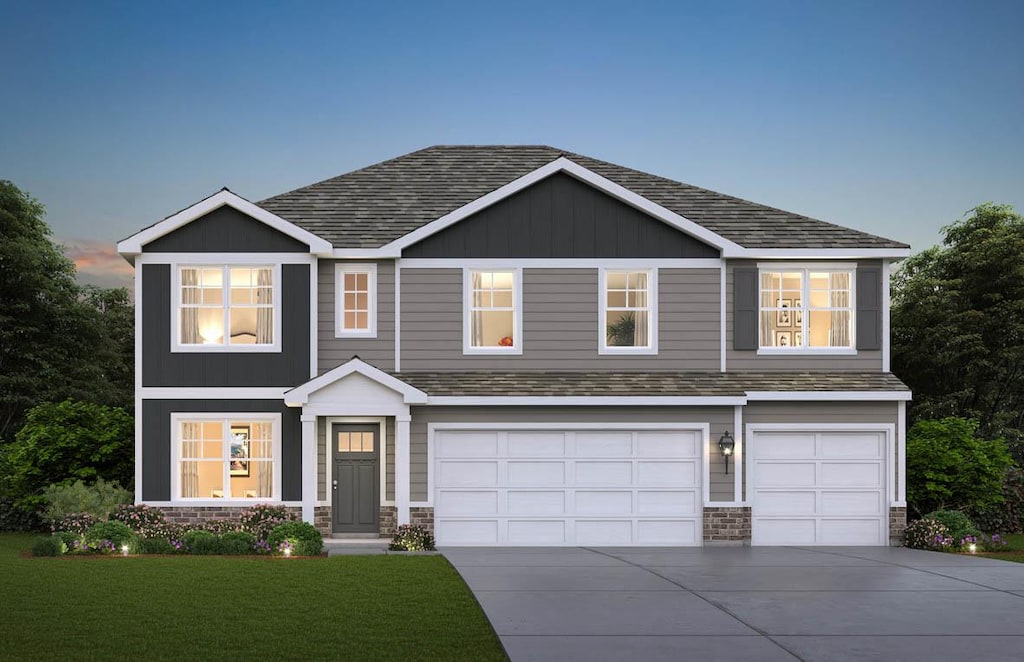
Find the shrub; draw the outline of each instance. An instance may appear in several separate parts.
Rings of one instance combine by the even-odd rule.
[[[110,515],[109,520],[122,522],[128,526],[134,531],[145,536],[148,532],[161,529],[166,522],[163,511],[144,504],[133,505],[129,504],[122,504]]]
[[[204,555],[213,555],[221,553],[221,543],[219,537],[209,531],[201,530],[191,530],[184,534],[182,542],[191,554]]]
[[[80,535],[84,535],[85,532],[99,521],[96,517],[88,513],[70,513],[51,523],[51,528],[53,531],[68,532]]]
[[[250,533],[243,531],[230,531],[220,536],[222,551],[221,553],[228,555],[245,555],[254,554],[256,541],[255,537]]]
[[[84,537],[83,534],[66,531],[61,531],[54,534],[64,542],[66,549],[72,549],[77,541],[84,541]]]
[[[120,551],[120,547],[115,545],[111,540],[86,541],[84,537],[75,540],[73,545],[67,549],[69,554],[112,554]]]
[[[948,535],[956,541],[960,541],[967,537],[978,537],[980,533],[968,516],[959,511],[940,510],[931,513],[925,516],[925,519],[933,520],[945,525],[948,530]]]
[[[97,543],[105,540],[110,542],[119,550],[121,546],[128,543],[134,535],[132,531],[124,522],[111,521],[97,523],[88,529],[84,534],[84,538],[87,543]]]
[[[31,549],[32,556],[37,557],[50,557],[59,556],[63,554],[67,551],[67,547],[59,536],[46,536],[44,537],[38,537],[34,542]]]
[[[174,545],[166,538],[147,538],[139,536],[134,536],[129,543],[129,549],[132,554],[174,554],[178,552]]]
[[[946,525],[932,519],[919,519],[908,524],[905,531],[905,546],[909,548],[938,551],[947,551],[953,545],[953,540]]]
[[[1004,533],[1024,533],[1024,468],[1015,466],[1010,469],[1005,478],[1002,487],[1003,503],[981,508],[972,508],[968,512],[972,519],[981,530],[989,532],[997,531]]]
[[[908,432],[906,453],[907,497],[910,504],[916,512],[921,513],[942,510],[986,508],[1001,502],[1003,480],[1012,462],[1004,439],[984,440],[976,437],[977,421],[952,417],[939,420],[919,420]]]
[[[411,525],[403,525],[398,527],[388,548],[393,551],[429,551],[435,549],[433,537],[422,527]]]
[[[275,506],[264,504],[257,504],[244,511],[239,520],[239,528],[252,534],[259,540],[266,540],[274,528],[281,524],[292,521],[296,521],[297,517],[282,506]]]
[[[270,533],[266,541],[270,546],[271,550],[283,552],[284,549],[291,549],[293,554],[301,556],[316,556],[321,554],[323,549],[323,542],[321,533],[310,523],[299,521],[291,521],[276,526]]]
[[[18,505],[13,497],[7,496],[0,496],[0,532],[37,531],[44,529],[43,523],[39,515],[35,510]],[[2,465],[0,465],[0,471],[2,471]]]
[[[132,496],[130,492],[122,488],[116,482],[108,482],[99,477],[94,484],[88,485],[79,480],[69,484],[52,484],[42,493],[45,504],[44,514],[46,518],[52,521],[56,521],[71,513],[87,513],[101,520],[107,518],[121,505],[130,502]]]
[[[237,521],[218,519],[212,519],[204,522],[200,525],[201,529],[217,535],[225,533],[239,530],[240,525]]]

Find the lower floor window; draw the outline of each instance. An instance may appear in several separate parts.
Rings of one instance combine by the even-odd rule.
[[[279,418],[252,417],[212,418],[181,415],[176,422],[178,445],[178,491],[181,499],[276,499],[278,491],[275,478],[275,463],[278,459]]]

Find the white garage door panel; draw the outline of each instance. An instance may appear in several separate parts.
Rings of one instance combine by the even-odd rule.
[[[887,543],[888,516],[885,493],[887,440],[885,432],[863,431],[792,431],[754,431],[751,435],[753,545],[883,545]]]
[[[702,432],[691,430],[443,430],[434,431],[435,519],[438,545],[699,545],[701,540],[701,513],[700,464]]]

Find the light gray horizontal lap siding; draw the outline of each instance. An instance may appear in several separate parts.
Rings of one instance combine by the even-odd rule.
[[[318,268],[318,373],[322,374],[342,364],[357,355],[364,361],[386,371],[394,370],[395,279],[394,261],[377,261],[377,316],[376,325],[377,333],[375,338],[337,338],[335,334],[335,318],[337,309],[335,267],[340,262],[353,265],[353,261],[320,260]]]
[[[410,445],[411,499],[415,501],[425,501],[428,495],[427,478],[428,456],[427,427],[429,423],[494,423],[499,428],[501,424],[518,423],[679,423],[710,424],[710,487],[712,501],[733,501],[733,474],[725,475],[723,459],[717,448],[717,441],[726,430],[732,430],[734,411],[732,407],[547,407],[413,407],[410,431]]]
[[[747,260],[729,260],[726,269],[726,354],[728,371],[851,371],[862,372],[881,371],[882,351],[859,351],[854,355],[785,356],[771,355],[757,355],[756,350],[738,351],[733,348],[734,328],[734,271],[737,266],[756,267],[758,262]],[[861,261],[865,265],[879,266],[880,260]]]
[[[463,277],[461,269],[401,269],[401,359],[403,371],[487,370],[636,371],[718,370],[719,366],[720,308],[719,269],[660,269],[658,277],[659,303],[658,355],[598,355],[599,312],[598,269],[523,269],[523,354],[514,356],[467,356],[463,354]]]

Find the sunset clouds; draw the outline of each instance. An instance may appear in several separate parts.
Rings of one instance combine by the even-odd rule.
[[[106,287],[132,287],[133,270],[131,265],[116,253],[116,246],[114,242],[82,239],[64,239],[59,241],[64,246],[65,254],[74,262],[77,269],[79,282]]]

